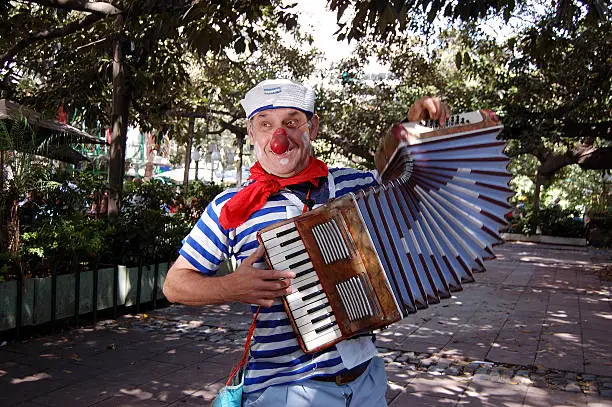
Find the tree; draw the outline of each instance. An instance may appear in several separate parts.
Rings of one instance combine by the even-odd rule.
[[[190,80],[181,97],[176,99],[172,109],[168,111],[168,116],[176,118],[199,118],[204,122],[195,133],[194,144],[198,145],[204,140],[218,138],[225,134],[231,134],[234,139],[233,145],[238,149],[238,159],[236,163],[237,183],[241,184],[242,155],[247,133],[244,123],[244,113],[238,101],[249,89],[262,80],[277,77],[283,77],[299,81],[307,79],[314,69],[314,62],[318,56],[318,51],[311,46],[312,39],[302,35],[296,30],[288,32],[277,26],[275,20],[263,18],[261,22],[263,30],[269,35],[259,42],[257,50],[242,49],[240,53],[221,52],[208,55],[190,69]],[[185,144],[191,141],[177,134],[177,139]],[[181,126],[180,119],[172,125]]]
[[[264,16],[289,29],[295,26],[295,16],[281,8],[278,0],[261,0],[255,1],[233,0],[216,4],[184,0],[143,2],[134,0],[95,2],[77,0],[33,0],[27,4],[10,2],[2,15],[2,27],[0,31],[0,72],[3,95],[48,111],[62,99],[69,114],[90,128],[108,127],[113,129],[109,180],[112,196],[109,215],[117,214],[123,178],[127,125],[132,121],[146,128],[163,116],[188,80],[185,68],[190,50],[201,57],[231,47],[240,52],[247,48],[255,50],[259,41],[266,38],[267,32],[259,30],[259,20]]]
[[[384,41],[392,40],[399,33],[403,33],[409,30],[417,30],[431,31],[432,23],[441,17],[452,21],[477,22],[493,15],[500,15],[507,21],[515,14],[520,13],[533,6],[534,2],[527,0],[491,0],[487,1],[469,0],[452,1],[448,0],[419,0],[415,1],[381,0],[329,0],[330,9],[337,12],[337,21],[339,26],[338,39],[359,40],[368,37],[374,38]],[[577,17],[586,14],[587,18],[594,19],[603,19],[610,15],[609,0],[549,0],[547,4],[538,3],[542,7],[552,11],[558,24],[562,25],[571,26]],[[353,11],[351,21],[344,21],[343,17],[348,9]]]
[[[445,96],[457,112],[486,107],[499,112],[506,127],[503,136],[510,142],[508,152],[512,157],[527,153],[535,156],[539,162],[536,178],[535,208],[538,208],[539,186],[553,180],[555,173],[565,166],[576,163],[583,169],[607,169],[612,167],[610,112],[610,81],[611,73],[608,9],[600,7],[602,3],[556,2],[551,9],[532,9],[527,2],[520,3],[523,22],[518,33],[503,43],[485,35],[477,22],[462,25],[460,30],[452,29],[443,31],[438,35],[422,35],[419,39],[401,31],[387,32],[371,22],[382,16],[380,9],[367,11],[371,31],[353,30],[368,21],[361,20],[364,2],[342,2],[343,7],[352,3],[358,11],[351,27],[354,39],[362,35],[366,52],[389,64],[397,82],[389,88],[399,101],[411,94],[413,100],[424,92]],[[363,92],[358,105],[370,106],[380,111],[394,111],[389,97],[372,99]],[[371,132],[370,121],[362,120],[358,131],[363,135]],[[340,134],[349,134],[345,144],[349,146],[360,140],[350,135],[350,129],[344,129]],[[342,109],[346,117],[358,118],[348,103]],[[372,151],[372,140],[367,136],[364,144]],[[348,67],[358,71],[361,61]],[[377,6],[384,3],[388,10],[391,2],[376,2]],[[499,3],[511,11],[511,3]],[[442,3],[430,3],[433,10]],[[392,23],[401,25],[401,20]]]
[[[609,21],[597,21],[584,18],[574,27],[568,28],[559,27],[552,16],[545,16],[537,26],[527,29],[516,43],[510,43],[508,48],[518,57],[509,64],[509,75],[506,84],[505,116],[507,125],[506,138],[513,141],[509,153],[515,155],[526,153],[532,154],[540,161],[535,180],[534,208],[539,208],[539,192],[541,185],[549,184],[557,172],[566,165],[577,164],[583,169],[601,170],[612,168],[612,122],[609,115],[611,105],[610,80],[612,74],[611,45],[608,33],[612,27]]]

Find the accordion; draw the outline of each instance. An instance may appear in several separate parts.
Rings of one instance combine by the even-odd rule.
[[[473,281],[473,271],[484,271],[483,261],[494,256],[492,246],[502,242],[499,231],[506,223],[504,216],[509,210],[508,200],[513,193],[508,187],[507,157],[502,153],[506,143],[497,139],[503,127],[495,115],[487,110],[454,115],[443,127],[431,122],[405,122],[401,124],[408,137],[386,137],[380,156],[386,156],[384,167],[379,173],[380,185],[341,197],[304,214],[262,229],[257,237],[265,249],[266,260],[270,268],[295,271],[296,277],[292,283],[293,292],[282,299],[302,350],[307,353],[319,351],[347,338],[387,326],[460,290],[463,283]]]

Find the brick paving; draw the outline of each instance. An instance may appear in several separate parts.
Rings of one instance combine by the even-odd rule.
[[[377,334],[380,357],[384,357],[389,382],[387,398],[391,407],[416,406],[612,406],[612,250],[512,242],[496,247],[497,258],[487,263],[488,272],[476,275],[477,281],[441,303],[419,312]],[[175,305],[146,314],[128,316],[39,338],[5,344],[0,347],[0,406],[207,406],[239,357],[250,319],[247,306],[238,303],[219,307],[187,307]]]

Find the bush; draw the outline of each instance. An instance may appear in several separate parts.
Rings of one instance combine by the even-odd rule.
[[[532,210],[528,210],[522,214],[517,218],[512,218],[508,233],[519,233],[527,235],[535,235],[539,230],[541,235],[546,235],[564,237],[585,237],[585,227],[581,218],[576,218],[572,211],[562,209],[556,206],[554,207],[546,208],[536,212]]]
[[[36,194],[30,194],[20,207],[21,228],[21,246],[18,254],[0,253],[0,279],[13,279],[17,275],[15,267],[21,267],[23,274],[34,277],[48,276],[55,267],[58,273],[72,272],[74,261],[90,265],[94,263],[136,265],[140,258],[165,261],[175,255],[183,239],[191,229],[205,207],[216,194],[222,191],[222,186],[198,183],[190,186],[188,198],[182,196],[176,187],[155,180],[143,182],[139,181],[126,183],[126,187],[122,200],[122,210],[120,216],[112,223],[104,216],[98,217],[96,213],[89,210],[92,195],[104,190],[103,181],[85,177],[87,181],[80,184],[74,176],[68,185],[67,180],[55,180],[48,182]],[[194,207],[188,207],[184,202],[190,202]]]
[[[22,262],[28,265],[28,274],[39,275],[45,275],[49,273],[52,267],[70,269],[69,265],[76,260],[93,260],[103,250],[105,242],[103,237],[107,226],[105,221],[97,219],[91,219],[81,213],[77,213],[72,216],[57,217],[45,217],[29,231],[22,234],[22,243],[19,254]]]

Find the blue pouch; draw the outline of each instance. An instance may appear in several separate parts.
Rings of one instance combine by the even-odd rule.
[[[227,384],[222,388],[219,391],[211,406],[212,407],[240,407],[242,404],[243,380],[244,370],[240,369],[238,373],[233,376],[231,383]]]

